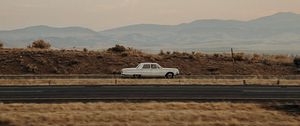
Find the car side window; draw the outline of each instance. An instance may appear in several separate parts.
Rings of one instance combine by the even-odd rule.
[[[143,69],[150,69],[150,64],[144,64],[143,67]]]
[[[151,68],[154,69],[158,69],[158,66],[155,64],[151,64]]]

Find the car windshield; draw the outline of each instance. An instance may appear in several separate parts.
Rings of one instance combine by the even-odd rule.
[[[158,68],[163,68],[158,64],[156,64]]]
[[[136,68],[138,68],[142,65],[140,63]]]

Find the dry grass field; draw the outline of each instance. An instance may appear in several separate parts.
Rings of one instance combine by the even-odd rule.
[[[193,52],[189,53],[183,52],[165,52],[163,51],[158,54],[149,54],[135,49],[118,46],[110,48],[104,51],[75,50],[55,49],[47,49],[49,45],[44,45],[45,49],[29,48],[25,49],[16,49],[8,48],[0,49],[0,74],[108,74],[119,73],[122,68],[135,67],[142,62],[156,62],[165,67],[174,67],[179,69],[182,75],[291,75],[298,74],[296,66],[293,62],[295,57],[287,55],[274,55],[252,54],[248,54],[236,52],[232,58],[230,52],[225,53],[207,54],[200,52]],[[233,65],[233,58],[235,63]]]
[[[244,84],[251,85],[279,85],[292,85],[300,85],[300,80],[296,80],[280,79],[282,80],[274,79],[0,79],[0,86],[20,86],[41,85],[156,85],[154,84],[161,85],[186,85],[190,84],[205,85],[246,85]]]
[[[9,104],[0,104],[0,125],[3,126],[60,126],[135,126],[142,126],[146,125],[151,126],[226,126],[300,126],[300,116],[295,113],[288,113],[288,111],[277,109],[271,105],[267,105],[252,103],[227,103],[223,102],[215,103],[203,103],[189,102],[185,103],[181,102],[170,102],[160,103],[156,102],[138,103],[75,103],[53,104],[23,104],[19,103]]]

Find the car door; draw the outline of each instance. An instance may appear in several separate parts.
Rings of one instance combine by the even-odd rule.
[[[149,64],[144,64],[141,70],[141,75],[144,76],[151,76],[151,65]]]
[[[161,71],[159,66],[155,64],[151,64],[151,76],[156,77],[161,76]]]

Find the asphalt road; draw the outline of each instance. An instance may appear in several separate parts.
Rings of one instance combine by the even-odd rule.
[[[39,101],[64,100],[79,101],[86,100],[84,101],[95,100],[295,100],[300,101],[300,87],[276,86],[202,86],[188,85],[186,86],[51,86],[17,87],[0,87],[0,101]]]

